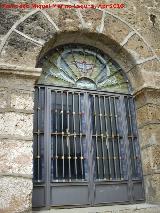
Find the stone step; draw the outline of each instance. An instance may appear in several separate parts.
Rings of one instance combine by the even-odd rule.
[[[53,208],[49,210],[47,210],[31,211],[34,213],[38,212],[41,213],[160,213],[160,205],[156,205],[144,203],[142,204],[124,205],[116,205],[110,206],[92,207],[81,208],[63,209],[55,209]]]

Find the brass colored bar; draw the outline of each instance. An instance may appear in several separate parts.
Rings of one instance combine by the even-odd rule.
[[[76,133],[71,134],[70,132],[63,133],[65,132],[53,132],[55,133],[51,133],[51,135],[62,135],[67,137],[68,135],[68,137],[75,136],[86,136],[86,134],[81,134],[83,133],[77,134],[78,133],[74,134]],[[37,133],[36,132],[36,134],[37,134]]]

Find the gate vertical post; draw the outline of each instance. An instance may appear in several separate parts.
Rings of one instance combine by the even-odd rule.
[[[121,120],[122,122],[120,123],[122,124],[121,127],[123,138],[124,143],[126,151],[127,166],[128,178],[129,197],[130,202],[133,203],[133,188],[132,175],[132,171],[130,155],[129,143],[128,136],[128,132],[127,117],[126,113],[125,104],[124,96],[121,95],[120,98],[120,104]]]

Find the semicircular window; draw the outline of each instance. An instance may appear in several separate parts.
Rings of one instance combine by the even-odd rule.
[[[128,93],[130,90],[128,80],[124,75],[122,70],[120,66],[108,56],[101,51],[95,48],[89,46],[83,45],[77,45],[74,44],[70,45],[66,45],[58,47],[51,51],[42,59],[41,58],[41,63],[40,67],[43,67],[43,72],[37,84],[43,84],[59,86],[79,88],[98,90],[103,90],[107,91],[120,92]]]

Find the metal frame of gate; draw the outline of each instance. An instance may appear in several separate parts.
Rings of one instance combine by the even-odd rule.
[[[82,89],[66,88],[40,85],[36,86],[35,105],[34,128],[34,176],[33,183],[34,181],[33,198],[33,207],[43,208],[41,207],[49,208],[52,206],[56,207],[69,206],[103,205],[113,203],[132,203],[144,201],[144,195],[143,178],[140,157],[140,152],[138,142],[138,138],[134,105],[134,101],[132,96],[127,94],[110,93],[101,91],[93,91]],[[61,180],[51,177],[51,165],[53,158],[56,162],[58,155],[52,156],[51,141],[51,135],[58,135],[57,130],[53,133],[51,130],[51,113],[52,109],[51,92],[73,94],[86,94],[92,98],[93,108],[94,106],[95,97],[97,97],[97,103],[99,103],[100,97],[108,98],[110,106],[110,99],[113,98],[113,103],[117,98],[118,102],[117,114],[115,112],[115,120],[121,124],[119,128],[122,135],[119,134],[115,135],[111,134],[111,140],[116,138],[118,144],[123,143],[125,151],[123,154],[125,155],[123,159],[119,156],[119,175],[115,170],[113,178],[111,172],[107,178],[98,178],[92,165],[94,159],[97,165],[100,158],[95,152],[95,159],[92,155],[95,147],[90,147],[88,159],[89,165],[89,181],[82,177],[80,181],[78,178],[73,179],[69,176],[67,180],[63,179],[64,173]],[[110,137],[107,133],[105,136],[101,130],[99,136],[96,132],[91,135],[91,140],[99,138],[102,140]],[[126,160],[126,167],[123,172],[123,177],[122,174],[122,168],[123,160]],[[102,118],[104,113],[104,122],[106,112],[99,111],[100,118]],[[101,157],[104,164],[105,157],[103,151],[101,151]],[[116,161],[115,153],[113,154],[113,165]],[[64,169],[64,150],[62,158]],[[84,157],[81,151],[81,157],[80,155],[81,162]],[[79,137],[83,137],[83,133],[79,132]],[[92,117],[96,116],[95,109]],[[77,159],[76,154],[74,157],[75,163]],[[63,138],[66,133],[61,132]],[[68,154],[68,163],[71,158]],[[63,103],[62,105],[62,115],[63,113]],[[101,129],[103,124],[99,124]],[[107,161],[111,161],[110,156]],[[111,112],[109,115],[112,120]],[[73,117],[74,115],[74,108],[73,110]],[[113,169],[108,167],[109,170]],[[121,116],[118,116],[119,112]],[[74,131],[73,133],[73,139],[74,137]]]

